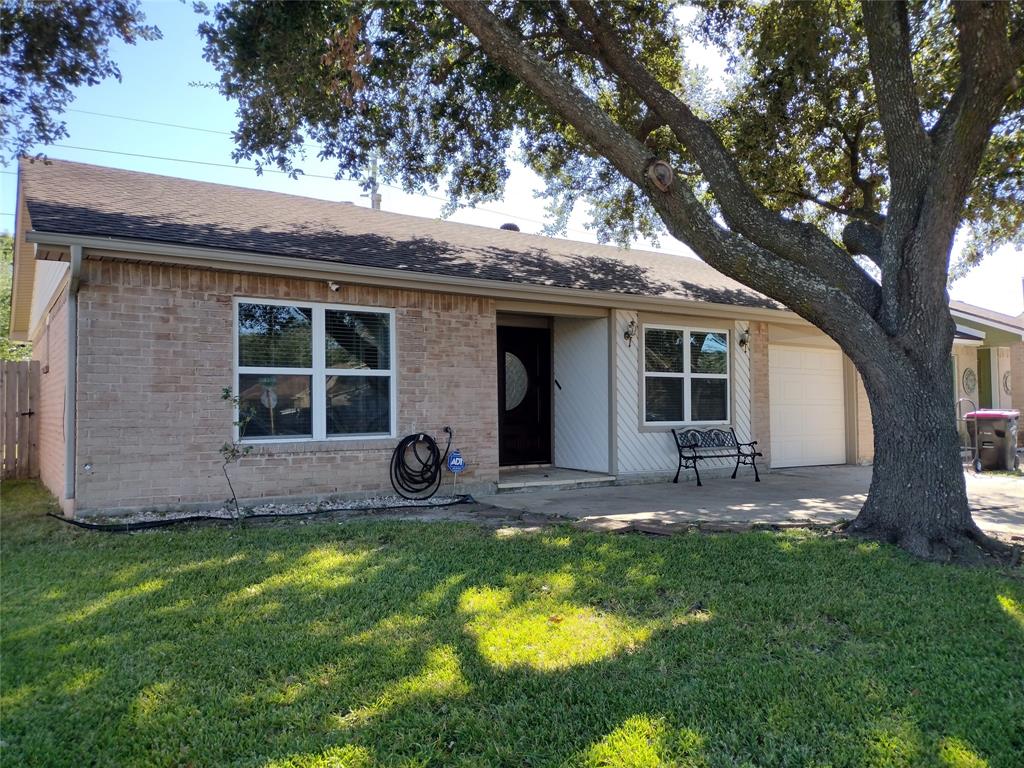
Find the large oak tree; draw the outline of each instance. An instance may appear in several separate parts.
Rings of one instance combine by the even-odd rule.
[[[678,5],[667,0],[516,2],[327,0],[305,4],[234,2],[217,6],[202,27],[207,57],[221,72],[220,89],[239,103],[238,156],[292,170],[305,142],[312,142],[346,174],[358,174],[378,152],[386,175],[414,191],[446,181],[451,200],[470,204],[500,195],[513,151],[546,179],[555,228],[579,200],[590,203],[600,234],[619,241],[665,229],[720,271],[780,301],[832,337],[859,369],[870,399],[875,438],[875,462],[870,494],[851,530],[897,544],[924,558],[971,557],[998,546],[979,531],[969,513],[952,409],[950,354],[955,327],[948,310],[947,276],[954,239],[961,232],[975,253],[1021,237],[1024,10],[1019,2],[815,2],[765,5],[708,1],[696,22],[684,24]],[[693,34],[730,51],[737,78],[725,99],[714,99],[699,73],[687,70],[683,49]],[[655,183],[662,162],[672,167],[671,183]]]

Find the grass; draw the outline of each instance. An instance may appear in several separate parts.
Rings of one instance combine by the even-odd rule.
[[[664,538],[586,534],[566,529],[504,538],[472,525],[394,523],[322,523],[192,529],[125,535],[82,532],[41,516],[52,502],[32,483],[10,483],[3,486],[0,703],[0,763],[23,766],[440,766],[1018,766],[1024,763],[1024,586],[1018,576],[991,570],[964,570],[912,561],[895,549],[796,532]]]

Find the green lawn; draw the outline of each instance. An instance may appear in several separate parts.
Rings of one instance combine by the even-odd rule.
[[[172,530],[127,536],[78,531],[42,516],[50,503],[32,483],[3,486],[0,760],[4,766],[618,766],[861,765],[1019,766],[1024,764],[1024,585],[1019,576],[914,562],[894,549],[794,532],[664,538],[579,533],[568,529],[503,538],[471,525],[393,523],[328,523]]]

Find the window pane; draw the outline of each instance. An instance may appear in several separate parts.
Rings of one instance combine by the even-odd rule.
[[[327,368],[386,370],[390,369],[390,315],[384,314],[335,310],[327,310],[325,314],[326,364]]]
[[[678,422],[683,421],[684,417],[683,403],[684,379],[677,378],[645,377],[646,384],[645,413],[645,421],[650,422]]]
[[[691,373],[704,373],[727,374],[727,358],[728,352],[727,335],[723,333],[696,332],[691,332],[690,340],[691,368]]]
[[[239,374],[239,409],[240,421],[249,420],[240,427],[242,438],[278,436],[312,436],[310,385],[312,377],[301,375],[285,375]]]
[[[704,379],[694,378],[692,384],[691,421],[725,421],[727,417],[727,407],[728,379]]]
[[[308,308],[255,304],[239,304],[238,312],[239,330],[238,349],[240,366],[267,367],[292,367],[309,368],[312,364],[312,310]]]
[[[510,352],[505,352],[505,411],[511,411],[518,407],[524,400],[529,390],[529,375],[525,366],[517,356]]]
[[[327,435],[370,434],[388,434],[390,430],[390,376],[328,376],[326,389],[327,407]]]
[[[645,330],[645,370],[649,372],[666,372],[683,373],[683,353],[684,335],[683,331],[650,328]]]

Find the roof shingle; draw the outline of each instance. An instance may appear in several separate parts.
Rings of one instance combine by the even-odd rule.
[[[522,285],[535,285],[756,307],[781,308],[777,303],[725,276],[697,259],[647,251],[618,248],[373,210],[349,204],[51,159],[47,163],[22,161],[19,172],[34,231],[114,238],[233,250],[427,274],[484,279]]]

